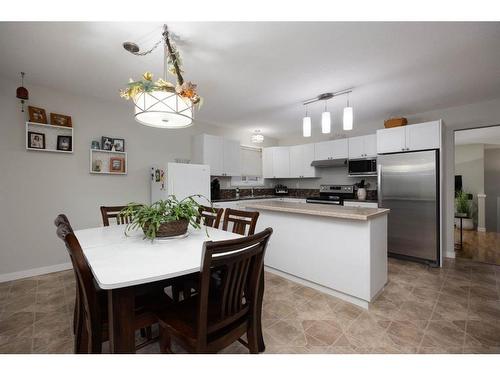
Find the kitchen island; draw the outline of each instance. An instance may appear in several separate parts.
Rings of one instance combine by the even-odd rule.
[[[387,216],[390,210],[375,208],[349,207],[333,205],[278,201],[245,202],[244,207],[248,210],[255,210],[260,212],[257,228],[259,231],[271,226],[274,231],[266,252],[265,263],[267,270],[302,284],[343,299],[366,308],[383,288],[387,281]]]

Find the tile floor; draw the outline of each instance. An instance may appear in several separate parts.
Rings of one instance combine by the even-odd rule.
[[[444,269],[429,269],[423,265],[389,259],[389,283],[368,311],[340,300],[267,273],[263,315],[264,336],[267,347],[266,353],[500,353],[500,267],[463,260],[447,260]],[[0,284],[0,353],[72,353],[72,335],[71,324],[74,299],[74,283],[72,270]],[[245,353],[246,349],[238,342],[226,349],[223,353]],[[158,347],[156,343],[142,349],[142,353],[158,353]]]
[[[474,230],[463,230],[463,248],[459,250],[455,249],[456,256],[458,257],[491,264],[500,265],[500,233],[494,232],[478,232]],[[460,243],[460,231],[455,228],[455,243]]]

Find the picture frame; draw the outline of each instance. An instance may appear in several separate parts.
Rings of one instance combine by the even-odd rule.
[[[109,167],[109,171],[112,173],[124,173],[125,171],[125,159],[121,157],[112,157],[111,159],[110,157]]]
[[[68,127],[72,127],[72,121],[71,116],[60,114],[54,113],[50,113],[50,121],[51,125],[54,125]]]
[[[113,138],[105,136],[102,136],[101,139],[101,149],[106,151],[110,151],[112,150],[113,142]]]
[[[43,133],[33,132],[29,131],[28,134],[28,148],[35,149],[44,149],[46,148],[45,141],[45,134]]]
[[[125,151],[125,140],[123,139],[117,138],[113,138],[113,141],[114,151],[123,152]]]
[[[60,135],[58,135],[57,138],[57,144],[56,149],[62,151],[72,151],[72,136]]]
[[[91,149],[96,150],[100,150],[100,146],[99,141],[95,140],[93,140],[91,144]]]
[[[28,106],[29,120],[29,122],[47,124],[47,116],[45,110],[45,109],[32,106]]]

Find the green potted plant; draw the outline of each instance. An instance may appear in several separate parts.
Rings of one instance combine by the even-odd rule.
[[[130,223],[126,226],[125,233],[140,228],[142,229],[146,238],[153,240],[156,238],[165,238],[183,235],[187,232],[189,225],[197,229],[201,228],[199,209],[201,205],[194,200],[193,197],[202,197],[197,195],[187,197],[180,201],[174,196],[170,196],[165,200],[161,200],[149,205],[145,205],[134,203],[129,203],[126,208],[121,211],[120,215],[132,217]]]
[[[461,190],[457,192],[455,200],[455,205],[456,213],[466,216],[462,220],[463,230],[472,230],[474,225],[473,224],[473,220],[471,216],[471,210],[472,212],[471,204],[469,198],[470,194]],[[455,218],[455,224],[460,230],[460,219]]]

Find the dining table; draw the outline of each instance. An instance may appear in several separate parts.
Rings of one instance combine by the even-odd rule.
[[[199,229],[190,228],[185,236],[177,238],[149,240],[144,238],[142,230],[135,230],[125,233],[125,225],[114,225],[116,226],[100,227],[78,230],[74,232],[78,240],[95,279],[96,287],[107,292],[108,296],[108,316],[110,347],[111,353],[135,353],[135,334],[134,323],[135,297],[138,291],[160,282],[199,272],[201,268],[203,242],[208,241],[219,241],[240,238],[241,235],[219,229],[203,226]],[[259,289],[257,296],[259,309],[258,320],[259,335],[258,339],[260,352],[265,350],[261,326],[261,310],[264,287],[264,276],[262,271]]]

